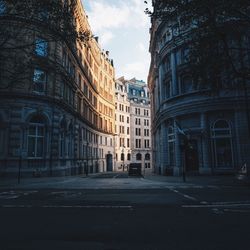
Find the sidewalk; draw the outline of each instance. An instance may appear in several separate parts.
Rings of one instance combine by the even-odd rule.
[[[96,181],[102,181],[105,179],[106,183],[109,179],[104,177],[110,174],[115,174],[113,173],[99,173],[97,174],[89,174],[88,176],[82,175],[75,176],[55,177],[23,178],[20,180],[20,184],[18,184],[18,179],[16,178],[14,179],[0,178],[0,189],[17,189],[28,188],[34,186],[37,188],[41,187],[45,188],[48,184],[48,188],[52,186],[65,188],[69,188],[71,185],[80,188],[80,187],[87,188],[89,184],[90,189]],[[150,183],[154,185],[166,186],[167,185],[174,186],[174,185],[178,186],[183,185],[190,186],[227,186],[246,187],[250,187],[250,178],[239,180],[235,175],[227,176],[186,176],[186,181],[185,183],[180,175],[179,177],[173,176],[164,176],[152,174],[142,177],[128,177],[135,184],[138,179],[138,183],[142,183],[142,181]],[[123,182],[125,178],[121,179],[117,178],[116,180],[118,184]],[[98,176],[103,174],[104,179],[101,177],[97,179],[92,177]]]
[[[150,175],[145,175],[144,178],[148,180],[163,182],[171,184],[178,183],[178,184],[183,183],[197,185],[206,185],[227,186],[249,186],[250,188],[250,177],[248,176],[247,178],[241,179],[237,178],[237,176],[233,175],[218,175],[208,176],[186,176],[186,180],[184,183],[182,176],[167,176],[152,174]]]

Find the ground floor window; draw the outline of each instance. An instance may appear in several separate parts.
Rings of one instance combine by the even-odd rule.
[[[28,129],[28,157],[39,158],[40,158],[44,156],[45,148],[45,121],[43,117],[38,116],[34,116],[30,121]]]
[[[145,163],[145,168],[150,168],[150,166],[151,168],[150,163]]]
[[[225,120],[217,120],[214,124],[212,128],[212,133],[213,147],[214,157],[216,165],[216,167],[220,168],[231,168],[233,165],[232,142],[231,129],[229,123]]]

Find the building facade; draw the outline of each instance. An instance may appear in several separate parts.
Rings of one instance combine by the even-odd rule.
[[[143,81],[138,80],[134,78],[130,80],[125,80],[123,76],[117,80],[117,87],[122,83],[123,88],[127,93],[123,96],[127,98],[127,103],[129,103],[129,108],[130,118],[127,117],[127,122],[130,121],[130,127],[131,128],[127,127],[127,143],[125,140],[125,147],[121,149],[127,149],[127,159],[128,163],[140,163],[142,167],[142,174],[147,174],[152,173],[152,162],[151,139],[151,115],[149,95],[148,89],[146,83]],[[117,109],[119,109],[117,104]]]
[[[115,167],[116,171],[123,171],[123,172],[128,170],[128,166],[131,161],[131,149],[130,147],[131,143],[130,128],[131,130],[130,121],[130,103],[128,99],[127,84],[121,79],[117,79],[115,85],[115,142]]]
[[[151,54],[151,64],[148,79],[151,97],[153,152],[153,164],[157,173],[162,174],[169,174],[180,175],[185,164],[186,171],[203,174],[224,173],[231,173],[236,171],[246,163],[249,167],[250,161],[250,157],[248,153],[250,148],[250,142],[248,134],[247,112],[246,107],[249,102],[249,88],[245,93],[241,90],[237,89],[224,91],[222,89],[218,95],[211,95],[210,90],[198,88],[189,72],[187,58],[188,49],[184,37],[188,35],[188,30],[175,23],[168,23],[152,18],[150,50]],[[186,135],[190,145],[184,154],[183,150],[183,131]]]
[[[9,13],[4,1],[1,1],[1,17],[5,17],[0,20],[0,28],[9,27],[18,31],[2,46],[0,54],[0,83],[0,175],[16,175],[21,168],[21,175],[63,175],[109,171],[113,171],[114,147],[114,118],[115,114],[114,83],[115,74],[113,64],[108,52],[104,52],[99,46],[97,38],[93,37],[81,0],[77,0],[72,12],[72,21],[78,31],[88,31],[90,38],[83,42],[79,40],[69,41],[52,29],[48,29],[40,22],[45,21],[40,17],[24,23],[21,15],[15,12],[15,18]],[[45,10],[46,18],[53,15]],[[11,50],[5,48],[9,47],[14,46]],[[19,44],[25,48],[21,50]],[[14,72],[9,71],[14,68]]]

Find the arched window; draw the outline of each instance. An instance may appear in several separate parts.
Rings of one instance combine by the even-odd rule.
[[[45,148],[45,125],[46,123],[44,117],[43,117],[39,115],[34,115],[29,122],[28,133],[28,157],[37,158],[41,158],[44,156]]]
[[[216,167],[221,168],[232,168],[233,163],[232,146],[232,142],[231,129],[229,123],[225,120],[217,120],[214,124],[212,128],[213,151],[214,155],[215,163]]]
[[[136,160],[141,160],[142,159],[142,155],[139,153],[137,153],[136,156]]]
[[[125,157],[124,159],[124,153],[121,153],[121,161],[124,161]]]
[[[150,154],[148,152],[145,156],[145,160],[150,160]]]
[[[129,152],[127,155],[127,160],[130,161],[131,159],[131,154]]]

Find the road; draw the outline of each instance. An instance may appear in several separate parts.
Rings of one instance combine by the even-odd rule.
[[[220,250],[249,249],[250,205],[250,187],[238,186],[227,186],[174,183],[165,183],[160,181],[146,180],[142,178],[128,178],[123,174],[106,174],[85,178],[75,177],[64,179],[54,184],[41,181],[29,184],[25,183],[17,188],[0,189],[0,250],[10,249],[21,250],[59,249],[86,250],[125,250],[135,249],[150,250]]]

